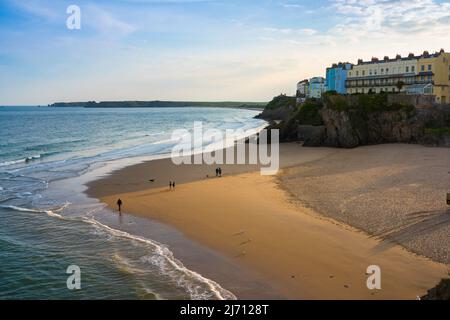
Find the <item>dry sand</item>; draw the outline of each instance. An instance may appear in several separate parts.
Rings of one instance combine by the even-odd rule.
[[[396,144],[366,146],[350,150],[340,149],[336,152],[318,160],[284,170],[283,175],[279,176],[282,187],[290,193],[292,199],[324,215],[362,230],[382,240],[375,250],[382,250],[396,243],[400,244],[409,250],[437,261],[450,264],[450,207],[446,203],[446,193],[450,191],[450,148],[431,148],[418,145]]]
[[[202,165],[196,166],[172,166],[170,160],[153,161],[126,168],[91,184],[88,193],[101,199],[113,208],[118,197],[123,200],[125,212],[151,218],[173,226],[180,230],[188,237],[200,243],[225,254],[244,268],[263,276],[266,281],[290,299],[414,299],[436,284],[439,280],[447,275],[447,266],[413,254],[396,245],[383,246],[380,241],[335,220],[322,218],[309,208],[304,207],[299,201],[291,201],[294,194],[300,200],[304,190],[308,190],[309,181],[299,178],[304,167],[309,167],[321,162],[339,166],[341,150],[320,148],[304,148],[294,144],[282,146],[281,153],[282,164],[286,173],[278,177],[262,176],[252,167],[239,166],[223,167],[226,174],[223,178],[205,178],[213,175],[214,168]],[[312,202],[332,201],[337,210],[346,200],[346,184],[342,181],[342,194],[337,184],[334,196],[326,200],[327,193],[319,190],[327,190],[327,168],[323,168],[324,176],[316,180],[309,194],[309,207]],[[367,290],[365,269],[370,265],[379,265],[382,273],[381,290]],[[169,179],[175,179],[178,183],[175,191],[169,191],[166,184]],[[391,146],[377,146],[377,153],[389,152]],[[382,166],[382,172],[390,172],[388,168],[396,168],[395,160],[391,165]],[[285,187],[290,188],[289,193],[279,187],[279,178]],[[425,155],[431,149],[415,146]],[[367,183],[371,182],[372,175],[362,179]],[[358,179],[354,177],[349,180],[351,186]],[[316,169],[316,176],[320,176],[320,169]],[[345,162],[353,158],[348,154]],[[313,201],[313,189],[317,194]],[[358,176],[357,170],[353,173]]]

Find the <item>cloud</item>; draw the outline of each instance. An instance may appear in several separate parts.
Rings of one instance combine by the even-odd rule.
[[[396,0],[392,1],[382,0],[367,0],[363,1],[347,0],[335,0],[332,9],[336,11],[344,21],[335,26],[337,33],[356,36],[359,38],[375,35],[396,35],[433,36],[444,35],[448,37],[450,30],[450,2],[439,3],[433,0]]]
[[[284,3],[281,5],[285,8],[297,8],[304,9],[305,7],[304,5],[293,3]]]
[[[56,12],[54,9],[46,5],[41,1],[37,0],[30,0],[26,1],[22,0],[13,0],[12,3],[16,8],[34,16],[51,20],[58,18],[61,14]]]
[[[308,28],[303,28],[305,29],[301,29],[300,28],[299,33],[311,36],[312,35],[314,35],[318,33],[318,31],[314,29]]]
[[[283,35],[302,35],[311,36],[317,34],[318,32],[317,30],[309,28],[296,29],[288,28],[265,27],[264,27],[263,31],[270,33],[277,33]]]
[[[102,34],[113,36],[125,36],[129,35],[133,33],[137,30],[136,26],[123,20],[118,18],[110,12],[97,6],[93,5],[89,5],[83,13],[87,11],[87,18],[82,20],[88,21],[89,25]]]

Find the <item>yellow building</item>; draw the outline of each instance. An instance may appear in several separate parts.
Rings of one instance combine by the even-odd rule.
[[[447,53],[442,50],[439,52],[431,55],[426,53],[418,60],[418,72],[416,80],[416,83],[432,83],[432,94],[435,95],[437,103],[450,103],[450,53]]]
[[[416,80],[419,57],[410,54],[408,57],[402,57],[398,54],[396,58],[392,59],[386,56],[382,61],[375,57],[370,61],[366,61],[358,60],[358,64],[353,66],[351,70],[349,70],[346,83],[347,93],[366,93],[395,92],[402,91],[408,85],[414,84]]]
[[[366,61],[358,60],[358,64],[353,66],[348,72],[346,84],[347,93],[351,94],[356,93],[402,92],[418,94],[426,94],[435,95],[436,103],[450,103],[450,53],[446,53],[442,50],[433,54],[426,52],[419,56],[410,53],[406,58],[399,55],[392,59],[386,56],[382,61],[374,57],[371,61]]]

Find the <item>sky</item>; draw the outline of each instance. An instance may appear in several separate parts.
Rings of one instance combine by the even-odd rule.
[[[450,52],[450,1],[426,0],[211,0],[0,0],[0,105],[34,105],[65,101],[140,100],[227,101],[266,101],[281,93],[294,94],[297,81],[315,76],[325,76],[326,67],[338,61],[356,62],[359,57],[365,60],[375,57],[406,55],[411,52],[418,54],[426,50],[433,52],[443,48]],[[77,5],[81,11],[81,30],[71,30],[66,27],[67,9],[71,5]]]

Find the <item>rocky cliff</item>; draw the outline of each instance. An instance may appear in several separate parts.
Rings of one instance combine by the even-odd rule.
[[[354,96],[326,95],[322,101],[309,101],[292,109],[283,107],[284,119],[280,124],[272,124],[271,128],[280,128],[280,136],[283,141],[304,141],[305,146],[325,146],[351,148],[362,145],[386,143],[419,143],[427,145],[450,147],[450,106],[436,106],[425,108],[416,108],[412,105],[392,102],[388,95],[366,95]],[[261,116],[276,114],[276,110],[271,110],[271,113],[262,114]],[[286,110],[290,111],[286,116]]]

